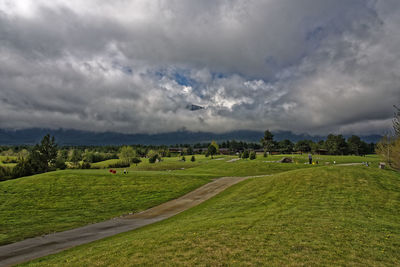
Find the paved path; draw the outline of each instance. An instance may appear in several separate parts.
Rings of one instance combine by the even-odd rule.
[[[28,239],[7,245],[0,246],[0,266],[8,266],[59,252],[78,245],[84,244],[138,228],[146,225],[166,219],[194,206],[216,195],[231,186],[246,179],[259,176],[250,176],[246,177],[225,177],[217,179],[179,198],[175,199],[139,213],[122,217],[116,218],[106,221],[66,231]]]

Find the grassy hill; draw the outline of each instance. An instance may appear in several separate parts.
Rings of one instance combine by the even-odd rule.
[[[6,181],[0,183],[0,245],[5,244],[48,233],[65,230],[108,219],[125,214],[138,212],[178,197],[208,182],[213,178],[229,175],[250,175],[264,173],[264,174],[280,172],[295,168],[306,167],[305,165],[282,165],[264,163],[260,160],[228,163],[224,160],[212,159],[198,156],[196,162],[182,162],[177,158],[168,158],[164,162],[150,165],[147,161],[128,169],[128,174],[123,174],[119,168],[116,175],[110,174],[107,169],[91,170],[70,170],[58,171]]]
[[[29,266],[76,266],[177,265],[197,265],[204,266],[227,265],[314,266],[329,265],[382,266],[395,265],[400,262],[400,173],[388,170],[380,170],[375,167],[355,166],[327,166],[290,171],[245,181],[230,188],[221,194],[198,206],[165,221],[133,231],[75,248],[28,263]]]
[[[128,175],[121,174],[123,169],[119,169],[116,175],[109,174],[108,169],[90,170],[69,170],[52,172],[8,181],[0,182],[0,244],[14,242],[27,238],[53,232],[65,230],[108,219],[125,214],[140,211],[180,196],[208,182],[213,178],[225,176],[244,176],[268,174],[273,174],[301,168],[317,168],[317,165],[311,166],[303,163],[307,160],[307,155],[294,155],[295,164],[279,164],[264,161],[274,161],[280,159],[283,155],[265,158],[259,157],[254,161],[244,160],[230,162],[234,157],[219,156],[213,159],[198,155],[195,162],[188,161],[182,162],[179,157],[165,158],[163,162],[151,165],[145,158],[139,165],[128,168]],[[314,159],[319,159],[321,163],[335,160],[339,163],[369,161],[376,163],[377,156],[361,157],[345,157],[319,156]],[[108,166],[109,160],[98,164],[103,167]]]
[[[182,173],[171,173],[167,175],[161,173],[147,172],[136,172],[125,175],[120,172],[115,175],[110,174],[105,170],[65,170],[0,182],[0,245],[47,233],[69,229],[87,224],[105,220],[124,214],[141,211],[182,195],[210,181],[210,177],[199,175],[190,175]]]

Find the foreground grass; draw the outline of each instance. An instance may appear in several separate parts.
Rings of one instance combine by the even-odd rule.
[[[51,172],[4,182],[0,182],[0,245],[5,244],[48,233],[65,230],[108,219],[125,214],[138,212],[178,197],[208,182],[213,178],[229,175],[249,175],[277,173],[306,166],[299,164],[268,164],[261,161],[244,161],[229,163],[225,161],[230,159],[212,160],[204,157],[195,162],[179,162],[175,157],[158,164],[151,164],[145,163],[141,166],[131,168],[127,175],[122,174],[122,169],[118,169],[116,175],[112,175],[106,169],[92,170],[70,170]]]
[[[78,247],[28,263],[29,266],[116,266],[139,265],[199,265],[203,266],[226,265],[317,266],[328,265],[383,266],[399,264],[400,257],[400,174],[393,171],[361,166],[331,166],[291,171],[261,178],[254,178],[236,185],[210,200],[198,206],[165,221],[113,237]]]
[[[198,175],[187,175],[183,173],[170,174],[149,172],[137,172],[126,175],[120,174],[112,175],[103,170],[67,170],[47,173],[8,181],[0,182],[0,244],[4,244],[43,234],[74,228],[79,226],[112,218],[124,214],[141,211],[182,195],[210,181],[210,177]]]

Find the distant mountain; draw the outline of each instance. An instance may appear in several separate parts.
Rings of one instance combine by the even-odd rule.
[[[230,140],[253,142],[259,142],[263,136],[263,132],[259,131],[247,131],[249,130],[234,131],[220,134],[207,132],[200,132],[180,131],[167,133],[153,134],[125,134],[109,132],[100,133],[74,130],[62,129],[57,130],[33,128],[34,129],[14,130],[4,130],[0,129],[0,145],[18,145],[25,144],[30,145],[38,143],[44,135],[49,134],[55,137],[56,141],[59,145],[114,145],[133,144],[156,145],[166,145],[183,144],[206,143],[213,140],[220,142]],[[288,139],[294,142],[306,139],[316,141],[325,139],[325,136],[313,136],[305,134],[296,134],[286,131],[274,132],[274,139],[278,141]],[[361,136],[361,138],[368,143],[372,142],[377,143],[382,137],[378,135]]]

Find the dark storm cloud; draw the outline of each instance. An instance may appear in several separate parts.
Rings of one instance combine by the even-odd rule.
[[[107,3],[100,1],[16,1],[0,0],[0,128],[58,127],[97,131],[144,132],[162,132],[185,128],[189,130],[222,131],[237,129],[267,129],[314,133],[379,133],[389,128],[393,110],[391,105],[400,103],[400,3],[393,0],[339,0],[200,1],[114,1]],[[187,110],[188,105],[197,105],[207,108],[194,111]]]

